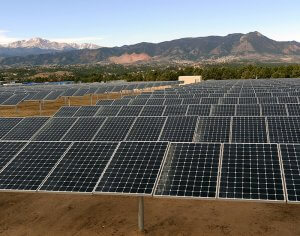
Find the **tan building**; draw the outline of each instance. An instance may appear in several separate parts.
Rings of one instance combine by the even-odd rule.
[[[183,81],[184,83],[182,84],[188,84],[197,83],[201,82],[202,78],[202,76],[179,76],[178,79],[179,81]]]

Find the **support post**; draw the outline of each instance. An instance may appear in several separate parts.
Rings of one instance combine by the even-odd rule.
[[[138,225],[139,231],[143,232],[144,230],[144,197],[140,196],[142,197],[138,197]]]
[[[93,105],[93,94],[91,94],[90,97],[90,105]]]
[[[70,98],[69,96],[68,98],[68,106],[70,106],[71,105]]]
[[[18,104],[17,106],[16,104],[15,109],[16,114],[18,114]]]
[[[67,97],[64,97],[64,103],[66,106],[67,102]]]

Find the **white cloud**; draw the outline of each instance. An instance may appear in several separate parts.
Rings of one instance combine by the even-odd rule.
[[[13,37],[8,36],[9,31],[5,30],[1,30],[0,28],[0,44],[7,44],[21,39]]]

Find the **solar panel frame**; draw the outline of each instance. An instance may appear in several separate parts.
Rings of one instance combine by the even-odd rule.
[[[60,108],[53,116],[54,117],[73,117],[74,115],[80,108],[79,106],[64,106]]]
[[[35,192],[51,170],[59,160],[67,151],[70,146],[71,146],[71,142],[29,142],[1,171],[0,174],[0,191],[5,192],[13,192],[11,191],[20,192]]]
[[[119,142],[73,142],[67,151],[52,169],[37,190],[38,192],[57,193],[91,194],[107,166],[108,163],[111,159],[119,145]]]
[[[155,189],[156,182],[160,172],[169,146],[169,142],[131,142],[125,141],[127,142],[121,142],[116,151],[109,162],[103,174],[100,178],[99,181],[94,189],[93,194],[114,195],[143,196],[148,197],[152,196]],[[155,162],[161,162],[155,165],[155,169],[152,165],[152,173],[154,170],[154,175],[151,179],[150,186],[148,187],[145,186],[143,191],[136,190],[135,192],[131,191],[132,192],[126,191],[107,191],[100,190],[104,188],[107,181],[113,178],[116,179],[116,175],[117,176],[127,179],[126,175],[130,178],[130,174],[123,174],[122,176],[118,170],[118,175],[112,173],[115,166],[118,167],[116,162],[120,161],[120,158],[126,158],[125,153],[121,154],[123,149],[128,151],[127,153],[131,150],[125,146],[129,144],[134,145],[151,145],[149,144],[157,145],[161,145],[163,153],[157,153],[152,150],[151,155],[155,154],[160,156],[160,160],[156,160]],[[132,159],[137,158],[141,159],[141,152],[143,155],[147,154],[145,148],[143,152],[138,151],[139,155],[135,154],[134,156],[132,153]],[[136,184],[143,185],[149,185],[149,182],[146,184],[142,182],[143,178],[139,184],[138,178],[134,178],[134,180],[133,184],[138,185]],[[108,186],[112,186],[117,189],[122,182],[119,181],[117,187],[114,187],[112,183],[108,184]],[[134,160],[133,169],[136,163],[138,165],[138,159]],[[144,168],[146,167],[145,163],[141,163],[140,167]],[[141,175],[137,170],[132,174]],[[121,169],[122,165],[120,162],[119,169]],[[111,174],[112,178],[106,176]],[[128,164],[125,166],[130,167],[130,165]],[[148,160],[147,160],[149,165],[149,158]],[[106,177],[106,182],[103,183],[105,180]],[[124,186],[120,188],[126,188]],[[127,160],[128,163],[128,157]],[[151,190],[151,192],[148,191]]]
[[[224,147],[221,166],[220,181],[220,185],[218,199],[225,200],[255,201],[278,202],[286,202],[286,196],[284,190],[284,184],[282,178],[282,173],[279,156],[278,155],[278,149],[276,144],[243,144],[240,143],[236,144],[224,144]],[[278,194],[276,194],[276,189],[275,187],[275,200],[268,196],[265,198],[264,194],[268,195],[267,190],[270,190],[272,196],[272,189],[267,189],[269,185],[277,185],[278,190]],[[237,150],[238,146],[243,148],[245,155],[238,155],[233,152],[233,156],[226,153],[232,153],[229,148],[234,148]],[[257,154],[260,149],[269,149],[265,152],[271,159],[263,159],[262,156]],[[255,163],[251,163],[252,159],[246,160],[252,157],[249,155],[256,156],[257,175],[255,171]],[[274,183],[266,177],[272,175],[266,171],[271,171],[276,174],[276,178],[273,176]],[[256,175],[258,182],[253,184],[251,180],[251,174]],[[258,148],[253,152],[248,152],[245,146]],[[241,184],[246,184],[251,187],[246,187],[244,192],[243,187],[239,187]],[[244,178],[248,182],[237,182],[238,179],[240,181]],[[252,198],[247,195],[253,194],[255,197]],[[230,163],[231,160],[235,160],[234,164]],[[233,181],[229,178],[236,179],[236,181],[232,182]],[[228,192],[227,190],[228,189],[235,189]],[[264,163],[259,165],[258,162],[262,162]],[[266,188],[261,188],[264,184]],[[227,186],[232,184],[234,187]],[[263,195],[258,197],[254,195]],[[238,158],[241,156],[245,159]],[[221,186],[225,183],[225,187]],[[265,189],[267,193],[263,193]],[[280,196],[276,199],[276,195]],[[237,176],[239,177],[233,177],[232,175]],[[260,177],[261,174],[264,177]],[[224,187],[226,190],[222,190]],[[277,165],[275,170],[275,166]],[[251,172],[244,172],[249,171]]]
[[[164,161],[159,177],[158,176],[153,196],[159,198],[168,198],[191,199],[211,200],[217,198],[218,191],[219,171],[220,161],[222,154],[222,144],[214,143],[195,143],[175,142],[171,142],[170,146]],[[178,189],[183,188],[180,190],[182,193],[184,187],[187,189],[189,180],[185,180],[186,184],[184,185],[182,179],[182,173],[188,172],[188,177],[194,177],[193,190],[197,189],[196,194],[184,194],[180,195],[176,194],[171,194],[171,191],[176,191],[171,189],[174,185],[170,187],[169,194],[163,194],[164,190],[159,189],[162,184],[162,188],[166,186],[167,183],[161,184],[162,179],[166,176],[164,176],[167,168],[167,174],[170,172],[175,172],[170,174],[172,183],[177,182]],[[177,174],[175,169],[170,167],[173,163],[174,158],[175,160],[176,145],[183,146],[185,145],[194,146],[194,150],[193,154],[189,148],[185,153],[180,146],[180,152],[176,152],[179,160],[182,155],[184,160],[193,159],[188,165],[182,164],[178,165],[179,172],[181,179],[174,177],[179,175]],[[209,164],[206,157],[204,162],[201,162],[202,148],[204,146],[215,146],[212,150],[216,151],[215,147],[219,147],[216,154],[215,163]],[[204,173],[207,168],[208,170],[210,166],[212,172],[214,168],[214,176],[209,174],[209,178],[214,177],[215,181],[214,180],[212,184],[213,186],[215,182],[215,187],[214,191],[212,186],[212,191],[208,190],[206,196],[203,196],[202,188],[205,188],[206,183],[211,181],[206,179],[208,173],[204,174]],[[198,152],[199,158],[191,158],[195,152]],[[203,171],[199,171],[199,163]],[[208,184],[208,189],[210,188],[211,184]],[[196,183],[196,178],[198,179],[197,184]],[[198,163],[193,163],[194,160]],[[211,156],[213,154],[207,153]]]

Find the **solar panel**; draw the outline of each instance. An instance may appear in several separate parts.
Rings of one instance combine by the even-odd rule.
[[[281,201],[285,200],[282,183],[280,165],[278,156],[277,145],[275,144],[224,144],[224,148],[222,162],[219,196],[220,198],[233,199],[256,200],[262,200]]]
[[[47,117],[29,117],[25,118],[20,122],[3,137],[2,140],[30,140],[35,133],[46,123],[49,118]]]
[[[187,115],[191,115],[204,116],[209,116],[211,108],[211,105],[189,105],[187,113]]]
[[[0,172],[4,166],[22,149],[26,143],[24,142],[0,142]]]
[[[59,141],[66,133],[76,121],[78,119],[74,118],[51,118],[47,123],[37,134],[33,139],[33,140],[38,141]]]
[[[84,88],[80,88],[71,96],[84,96],[89,90],[90,89]]]
[[[229,142],[230,130],[230,126],[231,118],[229,117],[199,117],[198,122],[198,126],[196,132],[195,138],[195,142]]]
[[[126,139],[128,141],[158,141],[160,135],[166,119],[166,117],[138,117],[132,127]]]
[[[11,93],[7,93],[5,94],[0,94],[0,104],[1,104],[6,101],[6,100],[12,96],[14,95]]]
[[[278,101],[278,103],[285,103],[283,104],[292,103],[298,103],[298,101],[297,97],[277,97]]]
[[[239,100],[239,104],[257,104],[258,102],[257,98],[247,97],[240,97]]]
[[[166,158],[155,192],[155,196],[189,197],[202,198],[215,198],[216,196],[219,160],[220,156],[220,144],[185,143],[172,143],[169,148],[169,152]]]
[[[41,91],[39,92],[34,96],[29,100],[42,100],[49,95],[51,91]]]
[[[146,97],[146,99],[140,98],[136,99],[132,99],[129,105],[146,105],[146,104],[148,100]]]
[[[162,116],[163,112],[164,112],[165,106],[144,106],[143,110],[141,111],[140,116]]]
[[[115,101],[113,100],[109,100],[111,99],[107,100],[101,100],[97,101],[96,105],[110,105]]]
[[[188,109],[188,105],[176,105],[172,106],[166,106],[165,110],[163,115],[166,116],[179,116],[186,115],[187,109]]]
[[[223,98],[220,98],[220,104],[238,104],[238,98],[236,97],[227,97]]]
[[[91,193],[96,185],[100,177],[113,153],[117,146],[117,143],[103,142],[75,142],[71,147],[66,154],[52,172],[40,189],[42,191],[72,192]]]
[[[95,190],[95,193],[117,193],[141,195],[151,195],[153,191],[155,183],[159,173],[168,144],[167,142],[121,142],[116,152],[104,173],[104,174]]]
[[[287,196],[287,200],[290,202],[299,202],[300,200],[300,146],[299,144],[295,145],[289,144],[281,144],[280,146],[284,172],[284,177],[286,185]]]
[[[265,119],[264,117],[233,117],[232,130],[232,141],[230,142],[237,143],[266,143],[268,142],[267,137]]]
[[[67,90],[61,95],[64,96],[71,96],[79,89],[77,88],[72,88]]]
[[[118,99],[120,100],[115,100],[112,104],[113,106],[118,105],[122,105],[120,106],[127,105],[130,103],[131,99]]]
[[[165,125],[160,138],[160,141],[184,142],[192,142],[194,137],[196,125],[198,117],[196,116],[187,116],[179,117],[181,116],[178,116],[174,117],[168,117]]]
[[[286,109],[284,104],[263,104],[261,105],[262,111],[262,115],[265,116],[287,116]]]
[[[236,108],[236,116],[260,116],[260,105],[256,104],[249,104],[247,105],[237,105]]]
[[[143,106],[122,106],[122,107],[119,113],[118,112],[118,116],[139,116],[140,113],[143,108]]]
[[[290,117],[291,116],[300,116],[300,104],[287,104],[287,109]]]
[[[104,124],[103,125],[100,129],[97,134],[93,140],[96,141],[120,141],[124,140],[124,139],[128,133],[135,119],[134,117],[108,117]]]
[[[165,100],[166,99],[148,99],[147,103],[145,104],[148,105],[163,105]]]
[[[80,107],[70,106],[68,107],[61,107],[58,112],[55,113],[54,117],[71,117],[78,111]]]
[[[211,110],[211,116],[234,116],[235,114],[235,105],[212,105]]]
[[[165,99],[164,105],[180,105],[182,104],[182,100],[184,99],[178,98],[167,98],[169,99]],[[176,94],[175,96],[177,96]]]
[[[62,95],[63,91],[53,91],[45,97],[44,100],[49,100],[47,101],[51,100],[55,100]],[[28,98],[27,96],[26,99]]]
[[[270,141],[272,143],[300,143],[300,122],[299,117],[269,117],[267,118]]]
[[[219,98],[218,97],[214,97],[206,98],[208,97],[203,97],[201,100],[201,104],[218,104],[219,100]]]
[[[94,136],[105,120],[105,118],[101,117],[80,117],[72,127],[65,135],[62,140],[67,141],[88,141],[92,140]]]
[[[66,142],[30,142],[16,157],[0,174],[0,190],[28,190],[35,191],[39,186],[54,166],[70,145],[72,143]]]
[[[116,116],[119,112],[121,108],[121,106],[101,106],[103,107],[99,108],[98,113],[97,111],[96,116]]]
[[[187,104],[187,105],[191,104],[195,104],[196,105],[200,104],[201,99],[199,98],[184,98],[182,102],[183,105]]]
[[[81,106],[73,116],[76,117],[83,117],[94,116],[96,114],[100,107],[98,106]]]
[[[23,119],[21,118],[0,118],[0,139],[4,136],[14,127]]]
[[[18,94],[16,94],[10,97],[1,104],[4,105],[13,105],[11,106],[17,105],[25,99],[28,94],[22,93]]]
[[[259,103],[262,104],[270,104],[274,103],[277,104],[278,102],[276,97],[259,97],[258,100]]]

